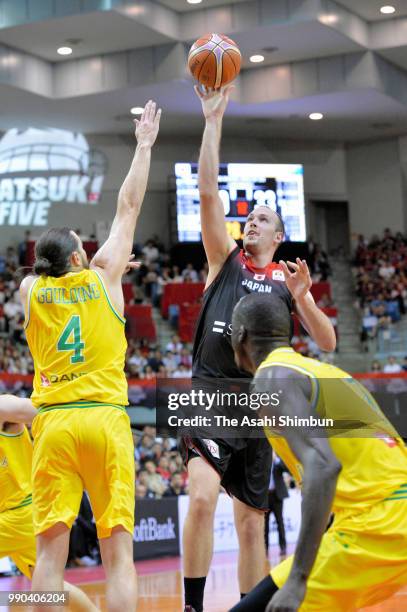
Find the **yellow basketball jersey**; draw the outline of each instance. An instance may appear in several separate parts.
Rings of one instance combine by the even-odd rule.
[[[5,511],[31,503],[31,491],[32,444],[30,437],[25,427],[21,433],[15,434],[0,431],[0,513]]]
[[[128,405],[127,384],[124,372],[125,355],[127,346],[124,327],[125,321],[113,306],[102,278],[96,271],[86,269],[76,273],[69,273],[60,278],[39,276],[34,282],[29,294],[26,312],[26,337],[33,357],[35,370],[33,394],[31,400],[36,407],[75,403],[81,401]]]
[[[333,452],[342,466],[333,503],[333,512],[351,510],[356,505],[361,509],[386,498],[399,489],[402,484],[407,483],[407,450],[400,436],[383,414],[375,400],[365,387],[347,373],[334,366],[304,357],[288,347],[273,350],[259,367],[258,373],[261,377],[261,370],[273,366],[281,366],[293,369],[310,378],[313,391],[313,401],[318,417],[334,419],[335,427],[343,421],[343,430],[333,429],[329,431],[329,442]],[[297,481],[301,484],[302,466],[283,437],[267,432],[268,439],[275,451],[285,463]],[[359,423],[366,426],[349,433],[348,424]],[[282,397],[282,412],[284,406]]]

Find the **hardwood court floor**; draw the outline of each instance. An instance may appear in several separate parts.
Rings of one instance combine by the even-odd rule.
[[[136,566],[138,574],[139,594],[139,600],[137,612],[182,612],[182,591],[181,558],[167,558],[156,560],[137,562]],[[217,553],[214,557],[210,573],[208,577],[205,599],[205,612],[225,612],[239,600],[239,593],[236,574],[237,557],[236,553]],[[106,612],[104,589],[104,573],[102,568],[80,568],[66,571],[66,579],[84,589],[92,599],[101,612]],[[407,587],[385,603],[365,609],[365,612],[403,612],[407,610]],[[29,589],[29,582],[23,577],[0,579],[0,591],[16,589]],[[270,553],[270,559],[273,565],[278,562],[277,548]],[[11,609],[15,611],[28,612],[28,608],[20,607]],[[0,606],[1,612],[6,612],[8,608]]]

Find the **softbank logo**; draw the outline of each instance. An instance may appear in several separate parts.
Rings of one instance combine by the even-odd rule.
[[[224,332],[226,324],[226,322],[216,321],[214,322],[214,326],[212,329],[213,332],[222,334]]]
[[[0,141],[0,225],[35,226],[43,226],[48,224],[48,214],[52,204],[65,204],[96,205],[99,201],[107,165],[105,156],[101,153],[90,149],[87,141],[82,134],[75,134],[67,130],[51,129],[41,130],[30,128],[22,132],[16,129],[9,130]]]

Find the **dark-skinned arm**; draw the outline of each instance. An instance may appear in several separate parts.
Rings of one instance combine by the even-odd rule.
[[[321,429],[317,437],[304,427],[286,427],[275,432],[283,436],[303,469],[301,517],[301,526],[291,571],[286,583],[272,598],[267,608],[267,612],[297,612],[305,596],[307,581],[317,556],[322,537],[328,523],[341,466],[332,451],[326,435]],[[279,407],[271,406],[262,409],[262,416],[276,416],[277,423],[279,416],[306,418],[317,415],[310,402],[311,392],[310,379],[286,367],[277,366],[260,370],[254,381],[256,392],[267,392],[276,387],[282,390]]]

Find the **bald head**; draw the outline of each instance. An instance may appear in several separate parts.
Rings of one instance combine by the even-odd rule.
[[[250,371],[254,371],[258,364],[254,363],[250,356],[254,353],[266,355],[277,346],[289,346],[291,331],[291,314],[285,302],[275,293],[265,295],[252,293],[240,299],[234,309],[232,320],[232,345],[234,350],[236,363],[241,368]]]

